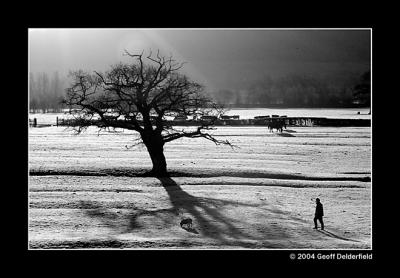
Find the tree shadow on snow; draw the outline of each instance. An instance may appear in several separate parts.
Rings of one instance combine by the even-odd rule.
[[[169,197],[173,207],[182,218],[188,216],[193,218],[194,225],[196,225],[201,231],[204,236],[215,239],[222,243],[228,244],[227,237],[238,239],[257,239],[252,236],[238,229],[232,224],[233,220],[229,219],[222,215],[218,208],[223,205],[242,205],[251,206],[246,204],[210,198],[196,197],[186,192],[172,179],[168,177],[163,178],[158,178],[165,189]]]
[[[101,222],[103,226],[108,227],[114,230],[114,229],[118,229],[118,227],[117,220],[119,216],[118,213],[112,211],[103,207],[100,203],[91,201],[80,201],[79,204],[79,208],[82,209],[86,216],[89,216],[90,218],[99,219]]]
[[[213,239],[224,245],[229,245],[247,247],[252,245],[245,240],[263,240],[268,239],[262,234],[253,233],[247,232],[243,228],[239,228],[234,225],[239,221],[238,220],[224,215],[220,212],[220,208],[224,206],[233,206],[258,207],[258,204],[252,204],[206,197],[196,197],[186,192],[172,179],[168,177],[158,178],[165,189],[170,199],[173,208],[181,218],[186,217],[191,217],[193,220],[193,225],[197,227],[203,236]],[[194,232],[192,231],[186,229],[188,232]],[[282,237],[286,237],[283,233]]]
[[[104,226],[108,227],[115,231],[119,233],[127,233],[131,231],[143,227],[138,220],[139,217],[144,216],[154,216],[162,221],[166,224],[168,220],[168,215],[175,214],[174,208],[168,209],[146,210],[138,208],[134,206],[130,207],[131,211],[128,215],[120,213],[117,209],[117,213],[108,208],[105,208],[104,205],[98,202],[90,201],[80,201],[80,208],[84,210],[85,214],[90,217],[100,220]]]
[[[298,218],[279,209],[275,208],[265,208],[278,222],[275,227],[269,226],[263,226],[261,232],[258,228],[256,232],[252,227],[237,227],[244,225],[233,217],[229,217],[221,213],[221,209],[229,210],[225,206],[248,207],[259,207],[259,204],[253,204],[207,197],[196,197],[184,191],[172,178],[166,177],[164,178],[158,178],[166,191],[170,200],[172,207],[165,209],[148,210],[139,208],[129,203],[130,212],[128,214],[120,212],[117,207],[110,208],[106,208],[105,205],[98,202],[88,201],[80,201],[80,208],[84,210],[87,216],[100,220],[103,225],[110,228],[115,232],[120,233],[131,233],[138,229],[142,228],[140,217],[150,216],[157,226],[179,226],[180,221],[184,218],[189,217],[193,219],[193,227],[181,227],[185,231],[215,240],[219,244],[229,246],[254,247],[258,240],[264,247],[268,245],[268,240],[277,237],[283,239],[291,237],[279,222],[280,219],[288,218],[299,223],[304,221],[304,219]],[[256,241],[250,244],[249,240]],[[278,229],[278,235],[277,231],[272,229]]]

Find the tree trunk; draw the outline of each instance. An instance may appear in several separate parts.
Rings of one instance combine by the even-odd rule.
[[[166,159],[164,155],[163,144],[164,146],[161,136],[155,135],[154,134],[150,136],[144,136],[143,141],[146,146],[152,161],[153,167],[150,173],[153,176],[159,177],[163,177],[168,176]]]
[[[163,177],[168,176],[166,160],[163,152],[163,148],[161,145],[161,148],[156,147],[150,151],[149,146],[148,148],[150,156],[152,161],[153,167],[151,171],[151,174],[158,177]]]

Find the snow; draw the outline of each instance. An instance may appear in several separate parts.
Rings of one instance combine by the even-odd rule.
[[[151,161],[144,146],[124,147],[132,145],[137,135],[133,132],[125,131],[118,134],[99,133],[93,128],[80,135],[76,135],[62,127],[29,128],[29,168],[32,173],[48,173],[42,176],[35,175],[29,176],[29,248],[191,248],[234,249],[238,248],[337,249],[371,249],[371,129],[363,127],[292,127],[283,133],[294,136],[285,136],[269,132],[265,127],[218,127],[213,133],[221,139],[228,139],[239,148],[232,149],[228,146],[218,146],[203,139],[182,139],[166,144],[165,151],[168,167],[172,174],[170,181],[135,176],[138,171],[151,169]],[[324,205],[326,233],[313,230],[313,215],[317,196]],[[183,217],[192,217],[193,230],[182,229],[178,224]],[[84,176],[85,172],[94,176]]]
[[[321,117],[332,118],[355,119],[371,119],[371,115],[369,113],[369,108],[249,108],[242,109],[238,108],[233,108],[228,111],[225,115],[239,115],[241,119],[250,119],[256,116],[273,115],[285,115],[289,117]]]

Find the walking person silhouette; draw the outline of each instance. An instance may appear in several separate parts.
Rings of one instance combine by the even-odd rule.
[[[323,218],[324,214],[323,211],[323,207],[322,203],[321,203],[319,198],[316,198],[316,207],[314,221],[315,226],[314,229],[316,229],[318,228],[317,221],[318,219],[321,225],[321,230],[324,230],[324,225]]]

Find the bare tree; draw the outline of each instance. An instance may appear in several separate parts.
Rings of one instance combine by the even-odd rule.
[[[166,120],[167,116],[183,115],[199,119],[205,115],[212,115],[217,116],[224,111],[205,94],[203,86],[191,80],[185,75],[179,72],[183,65],[168,57],[162,56],[158,51],[156,55],[143,56],[143,54],[135,55],[125,51],[126,55],[133,59],[133,63],[122,63],[112,66],[110,70],[104,73],[96,72],[91,74],[81,71],[71,72],[73,82],[67,92],[65,102],[70,108],[70,112],[75,116],[74,129],[79,133],[89,126],[94,125],[101,129],[112,129],[119,128],[137,131],[140,135],[141,141],[147,148],[152,162],[153,168],[149,174],[155,176],[167,176],[167,165],[163,148],[166,143],[182,138],[204,138],[210,140],[216,144],[226,144],[232,146],[229,141],[219,140],[206,131],[213,129],[214,121],[196,121],[194,127],[179,129]]]

